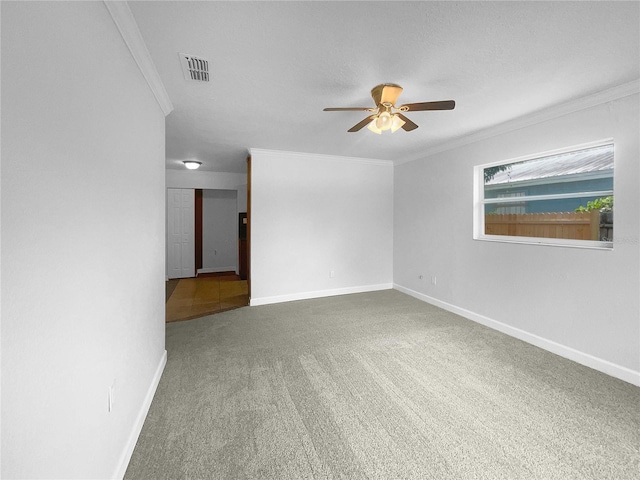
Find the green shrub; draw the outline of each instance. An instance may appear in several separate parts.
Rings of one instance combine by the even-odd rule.
[[[575,212],[588,212],[594,210],[599,210],[603,212],[612,211],[613,207],[613,196],[608,196],[589,201],[587,202],[586,207],[582,205],[575,209]]]

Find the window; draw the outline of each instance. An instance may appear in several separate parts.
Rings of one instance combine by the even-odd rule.
[[[605,248],[611,248],[613,243],[614,149],[612,140],[584,146],[475,167],[476,188],[474,218],[474,238],[484,240]]]
[[[525,213],[525,203],[518,201],[519,202],[514,201],[502,204],[497,207],[496,213],[500,214],[521,213]],[[497,198],[511,198],[524,196],[524,192],[513,192],[509,193],[499,193]]]

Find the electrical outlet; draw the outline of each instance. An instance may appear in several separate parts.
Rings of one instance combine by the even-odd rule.
[[[437,278],[434,274],[431,278],[431,282],[433,286],[437,285]]]
[[[335,273],[332,269],[329,273],[329,278],[334,278],[335,274]]]

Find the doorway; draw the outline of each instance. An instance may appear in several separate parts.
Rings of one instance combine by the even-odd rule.
[[[244,306],[249,304],[247,275],[248,256],[246,238],[246,210],[247,202],[245,190],[241,187],[236,190],[206,189],[168,189],[167,206],[167,321],[184,320]]]
[[[241,207],[237,190],[195,189],[195,258],[196,274],[227,272],[239,273],[239,238],[238,213]]]
[[[245,190],[197,189],[167,188],[167,279],[192,278],[204,273],[215,273],[232,271],[239,275],[242,266],[243,271],[248,268],[247,227],[247,203]]]

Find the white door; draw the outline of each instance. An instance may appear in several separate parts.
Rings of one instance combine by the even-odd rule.
[[[169,188],[167,205],[168,211],[168,239],[167,243],[168,253],[167,257],[168,263],[167,269],[169,278],[183,278],[195,276],[195,241],[194,237],[195,223],[194,205],[195,195],[193,189],[177,189]]]

